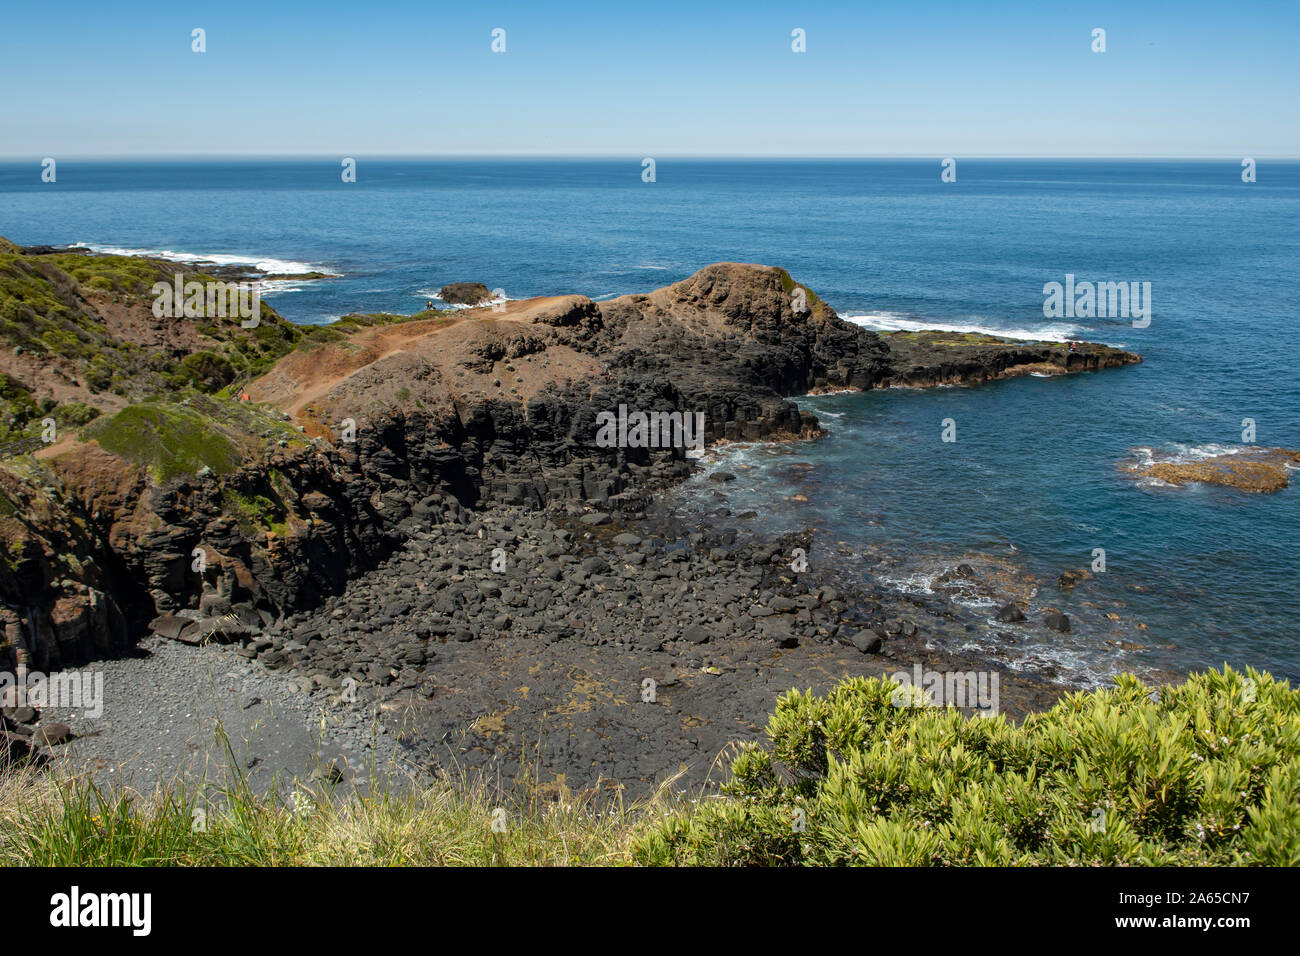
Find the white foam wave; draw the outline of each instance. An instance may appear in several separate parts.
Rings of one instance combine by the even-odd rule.
[[[874,311],[863,313],[845,313],[841,317],[860,326],[877,331],[940,331],[960,333],[977,333],[1018,340],[1064,342],[1082,338],[1085,330],[1075,324],[1053,323],[1036,328],[1006,328],[978,322],[944,322],[918,319],[903,313],[887,311]]]
[[[438,294],[439,290],[421,289],[412,294],[414,297],[443,303],[443,310],[462,310],[500,304],[516,300],[508,296],[498,296],[474,306],[463,304],[446,303]]]
[[[928,572],[917,572],[904,576],[898,576],[880,575],[880,581],[896,589],[905,593],[930,595],[934,593],[933,587],[941,571],[936,570]]]
[[[154,257],[187,264],[210,263],[221,266],[252,266],[261,271],[272,274],[319,272],[334,276],[339,275],[305,262],[267,257],[224,254],[198,254],[165,249],[128,248],[81,242],[76,242],[73,247],[89,249],[94,252],[112,255]]]
[[[1140,466],[1145,467],[1158,463],[1185,464],[1200,462],[1233,455],[1245,454],[1257,450],[1250,446],[1215,443],[1194,444],[1180,443],[1171,443],[1164,446],[1139,446],[1131,450]]]
[[[301,285],[296,284],[299,280],[274,280],[270,281],[258,281],[250,283],[254,290],[263,295],[277,295],[305,291]]]

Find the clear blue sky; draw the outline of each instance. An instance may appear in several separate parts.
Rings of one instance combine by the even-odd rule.
[[[56,4],[10,2],[0,22],[0,156],[16,159],[132,155],[322,155],[473,154],[812,156],[1300,156],[1300,1],[1281,2],[906,2],[546,3],[335,2],[69,2]],[[207,53],[192,53],[190,34],[195,26],[207,30]],[[807,53],[792,53],[790,33],[796,26],[807,31]],[[1094,27],[1107,30],[1107,53],[1090,51]],[[491,30],[506,29],[506,53],[491,53]]]

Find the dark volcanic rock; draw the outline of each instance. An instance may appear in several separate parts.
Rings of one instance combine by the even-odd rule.
[[[249,388],[255,401],[293,408],[312,443],[278,442],[231,474],[183,477],[159,485],[143,471],[99,449],[50,460],[58,478],[77,491],[59,504],[69,511],[40,559],[18,558],[12,579],[0,575],[0,589],[12,605],[40,608],[32,664],[42,666],[120,646],[129,629],[119,606],[145,620],[197,608],[217,620],[243,607],[242,624],[256,628],[288,611],[318,606],[356,576],[375,568],[429,521],[467,522],[468,508],[510,504],[539,508],[555,502],[595,502],[604,514],[634,511],[646,493],[683,479],[696,468],[681,445],[609,447],[597,443],[597,416],[622,407],[702,419],[706,441],[811,438],[822,434],[818,421],[785,397],[818,390],[873,387],[903,381],[981,380],[1001,376],[1043,358],[1086,369],[1137,357],[1092,346],[1063,357],[1052,343],[1007,343],[935,332],[886,339],[850,323],[778,267],[718,262],[663,290],[596,303],[579,295],[508,303],[502,317],[484,313],[455,324],[411,322],[410,338],[373,353],[351,341],[290,354]],[[61,582],[55,540],[84,541],[80,560],[94,583]],[[307,411],[298,407],[304,382],[327,366],[340,376]],[[3,491],[22,514],[51,512],[8,486]],[[195,637],[189,624],[159,623],[178,640]],[[267,503],[255,522],[230,501]],[[358,420],[356,440],[341,440],[337,422]],[[378,332],[361,324],[344,333],[354,339]],[[193,569],[196,547],[208,556],[205,570]],[[384,335],[402,334],[398,323],[383,328]],[[488,561],[486,552],[460,561]]]
[[[1025,616],[1022,610],[1013,601],[1000,608],[997,613],[996,618],[999,622],[1008,623],[1020,622],[1025,620]]]
[[[67,724],[56,722],[43,722],[35,731],[32,738],[34,743],[44,746],[52,746],[63,743],[72,738],[72,730]]]
[[[1063,633],[1069,632],[1071,628],[1068,616],[1062,613],[1049,613],[1044,618],[1044,624],[1049,628]]]
[[[850,643],[861,652],[865,654],[878,654],[883,647],[883,638],[878,632],[871,630],[860,630],[853,633],[850,639]]]
[[[699,624],[693,624],[686,627],[682,635],[685,640],[693,644],[703,644],[707,642],[710,636],[707,628]]]
[[[31,743],[26,737],[4,730],[0,730],[0,769],[27,756],[31,750]]]
[[[476,306],[485,302],[489,302],[494,298],[491,292],[483,283],[465,282],[447,284],[439,290],[438,297],[447,304],[456,305]]]

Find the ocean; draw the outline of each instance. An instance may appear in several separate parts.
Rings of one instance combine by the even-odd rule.
[[[337,161],[59,162],[56,183],[42,183],[39,163],[0,163],[0,234],[22,244],[83,244],[91,248],[254,263],[276,272],[326,271],[335,279],[278,283],[264,296],[284,317],[319,324],[353,311],[416,311],[448,281],[480,281],[512,298],[576,291],[597,299],[653,290],[720,259],[782,265],[848,319],[879,330],[934,328],[1056,340],[1087,339],[1139,351],[1144,364],[1098,374],[1010,380],[978,387],[882,391],[803,398],[830,430],[824,440],[790,447],[735,446],[711,453],[711,463],[738,474],[724,489],[732,510],[757,509],[774,532],[812,525],[839,550],[833,560],[919,594],[948,593],[977,628],[971,641],[997,640],[989,588],[942,589],[942,574],[962,562],[1024,588],[1034,617],[1050,606],[1069,614],[1070,634],[1022,628],[1023,666],[1049,661],[1071,679],[1092,684],[1121,669],[1178,674],[1226,662],[1300,680],[1300,622],[1293,593],[1299,569],[1300,486],[1267,495],[1136,480],[1119,466],[1153,457],[1185,462],[1245,447],[1245,419],[1255,423],[1254,444],[1300,448],[1300,389],[1294,296],[1300,283],[1300,164],[1259,162],[1257,182],[1242,182],[1240,161],[960,160],[955,182],[941,182],[940,160],[764,161],[659,159],[654,182],[643,182],[641,156],[620,160],[359,160],[356,183],[343,183]],[[1069,275],[1081,281],[1151,283],[1152,316],[1145,328],[1126,318],[1045,318],[1043,286]],[[714,485],[693,480],[681,507],[712,507]],[[1095,568],[1099,548],[1106,566],[1072,589],[1056,586],[1063,570]],[[939,440],[943,420],[955,422],[956,442]]]

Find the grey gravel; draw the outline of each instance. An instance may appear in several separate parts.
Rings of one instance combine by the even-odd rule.
[[[277,674],[222,647],[189,645],[151,637],[140,642],[141,656],[97,662],[82,669],[85,674],[103,673],[104,700],[101,717],[92,717],[80,710],[50,707],[43,710],[42,721],[61,721],[71,726],[76,739],[49,751],[56,766],[72,774],[87,774],[102,787],[151,794],[160,784],[223,785],[230,780],[231,754],[251,788],[259,793],[290,790],[297,781],[325,781],[365,793],[375,781],[399,790],[421,775],[405,758],[400,731],[401,714],[391,710],[381,713],[362,695],[352,704],[325,690],[304,691],[311,685],[291,676]],[[220,737],[219,727],[229,739],[229,753]]]

